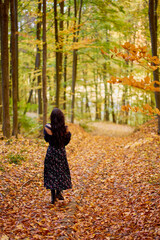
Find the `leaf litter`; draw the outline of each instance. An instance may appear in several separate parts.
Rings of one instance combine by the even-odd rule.
[[[43,165],[46,152],[47,146],[43,139],[28,139],[21,136],[19,139],[1,140],[0,169],[0,200],[1,204],[0,217],[0,236],[2,240],[7,239],[84,239],[92,239],[122,239],[126,240],[135,239],[154,239],[158,240],[160,237],[160,213],[159,182],[160,137],[156,133],[156,119],[151,121],[141,126],[139,130],[128,136],[123,137],[93,136],[85,131],[77,125],[69,124],[70,131],[72,132],[72,138],[71,142],[66,149],[72,178],[73,188],[64,192],[65,201],[56,201],[55,205],[50,204],[50,191],[43,188]],[[15,156],[19,156],[19,163],[10,162],[10,155]]]

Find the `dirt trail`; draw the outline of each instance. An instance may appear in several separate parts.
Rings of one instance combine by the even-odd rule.
[[[94,135],[101,136],[120,137],[127,136],[134,132],[135,131],[135,127],[127,126],[129,125],[124,125],[116,124],[108,122],[93,122],[89,123],[89,127],[90,126],[92,130],[92,134]]]

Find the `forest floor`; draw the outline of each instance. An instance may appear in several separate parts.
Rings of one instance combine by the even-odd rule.
[[[50,204],[50,191],[43,188],[43,166],[47,145],[42,138],[30,139],[20,136],[19,139],[12,138],[9,140],[0,140],[1,147],[0,152],[1,161],[0,168],[0,201],[1,205],[0,216],[0,234],[1,240],[23,239],[27,240],[38,239],[54,239],[59,240],[63,239],[84,240],[94,239],[101,240],[112,240],[116,239],[123,240],[142,239],[146,240],[153,239],[157,240],[160,239],[160,215],[159,180],[160,138],[157,134],[157,124],[156,120],[152,120],[139,128],[139,130],[123,137],[113,137],[100,134],[95,136],[93,134],[85,132],[82,128],[77,125],[69,124],[70,131],[72,132],[72,138],[71,142],[66,148],[72,179],[73,189],[64,191],[64,201],[57,201],[54,205]]]

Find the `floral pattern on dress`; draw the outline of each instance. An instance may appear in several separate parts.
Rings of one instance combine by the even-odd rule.
[[[46,155],[44,163],[44,187],[47,187],[45,188],[50,189],[63,190],[72,188],[72,186],[70,172],[67,160],[65,146],[60,148],[58,148],[54,146],[49,145]],[[71,134],[68,134],[68,138],[67,145],[70,140],[70,138]],[[47,132],[45,131],[44,130],[45,136],[44,135],[46,141],[46,136]]]

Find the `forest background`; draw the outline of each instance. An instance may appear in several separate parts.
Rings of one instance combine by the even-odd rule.
[[[160,135],[160,95],[159,69],[160,63],[158,57],[160,40],[159,33],[160,7],[158,0],[143,1],[139,0],[69,0],[63,1],[51,0],[0,0],[0,54],[1,58],[0,67],[0,129],[2,125],[0,136],[0,210],[0,240],[17,239],[103,239],[111,240],[151,239],[160,240],[159,215],[160,211],[159,190],[160,137],[157,133],[157,126]],[[72,135],[71,143],[66,147],[67,157],[71,173],[73,188],[63,192],[65,200],[60,202],[57,198],[54,205],[50,203],[50,192],[44,189],[43,180],[44,160],[48,143],[44,142],[42,131],[43,127],[49,120],[49,115],[53,107],[59,107],[65,114],[66,120]],[[90,133],[83,130],[90,125],[98,127]],[[134,130],[129,125],[134,126],[141,125]],[[83,128],[74,123],[82,124]]]
[[[0,123],[3,123],[3,136],[10,137],[11,133],[17,137],[18,132],[38,132],[47,121],[47,115],[55,106],[63,109],[67,120],[73,123],[75,119],[83,125],[87,121],[103,120],[121,124],[128,124],[134,126],[146,122],[154,113],[158,113],[160,102],[159,92],[155,91],[159,101],[155,103],[154,89],[142,86],[154,80],[158,81],[158,68],[152,65],[159,66],[159,61],[150,57],[158,55],[159,35],[158,23],[160,10],[157,1],[139,1],[104,0],[90,1],[85,0],[47,1],[18,1],[0,0],[1,32],[0,36],[1,42],[0,100]],[[35,119],[29,117],[29,112],[37,113],[39,125]],[[117,77],[123,79],[122,84],[114,84]],[[134,106],[134,111],[128,111],[130,106]],[[159,87],[159,84],[155,83],[155,87]],[[156,112],[152,111],[155,107],[157,108]],[[129,79],[133,81],[123,82]],[[138,81],[138,85],[133,83]],[[122,105],[127,107],[122,109]]]

